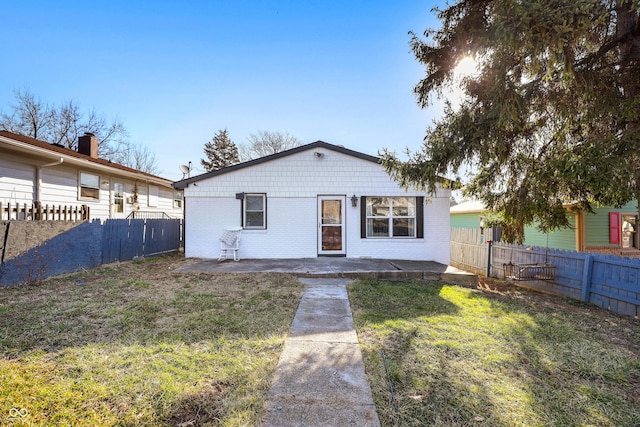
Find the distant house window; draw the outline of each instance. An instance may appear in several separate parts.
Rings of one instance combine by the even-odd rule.
[[[124,213],[124,185],[121,183],[113,183],[113,213]]]
[[[79,199],[82,200],[99,200],[100,186],[100,179],[99,175],[89,173],[85,172],[80,172]]]
[[[159,190],[157,186],[149,185],[148,190],[149,191],[148,198],[148,206],[151,207],[157,207],[158,205],[158,200]]]
[[[266,194],[245,194],[243,206],[243,222],[244,228],[251,229],[262,229],[266,228]]]
[[[174,208],[181,208],[183,204],[183,193],[180,191],[174,191]]]

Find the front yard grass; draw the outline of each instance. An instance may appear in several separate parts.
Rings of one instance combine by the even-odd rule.
[[[617,316],[592,306],[507,287],[499,290],[473,289],[433,282],[392,282],[361,280],[352,283],[348,289],[356,327],[365,359],[365,365],[382,426],[640,426],[640,322]],[[385,359],[394,393],[396,411],[385,368]]]
[[[304,287],[292,276],[265,273],[240,275],[226,274],[174,273],[175,268],[187,262],[179,255],[106,265],[98,269],[52,279],[37,286],[0,289],[0,425],[60,426],[150,426],[255,425],[259,423],[270,382]]]

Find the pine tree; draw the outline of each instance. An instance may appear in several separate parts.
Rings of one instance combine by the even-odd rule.
[[[450,86],[458,86],[465,95],[458,107],[448,102],[443,117],[427,131],[422,150],[405,162],[398,160],[394,153],[384,152],[383,165],[403,185],[424,187],[433,191],[443,176],[465,179],[465,195],[482,200],[487,207],[503,215],[503,239],[522,241],[525,225],[536,223],[545,231],[570,226],[564,205],[590,212],[595,204],[620,206],[640,197],[640,0],[458,0],[435,12],[442,26],[425,32],[424,40],[413,35],[411,45],[417,60],[425,66],[426,75],[414,89],[421,107],[427,107]],[[457,82],[455,71],[458,63],[468,55],[475,59],[478,71]]]
[[[217,132],[213,137],[211,141],[206,143],[204,147],[204,151],[208,160],[201,159],[202,166],[209,172],[221,169],[230,166],[239,162],[238,149],[235,143],[229,138],[228,131],[225,129]]]

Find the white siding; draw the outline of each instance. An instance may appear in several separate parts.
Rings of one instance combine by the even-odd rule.
[[[437,195],[430,198],[422,192],[412,190],[406,191],[393,182],[380,165],[328,149],[302,151],[301,152],[199,181],[185,189],[186,225],[186,257],[216,258],[219,253],[219,238],[225,227],[241,226],[241,202],[235,198],[236,193],[267,193],[267,230],[243,230],[239,254],[243,258],[293,258],[316,257],[318,232],[317,199],[318,195],[341,195],[345,201],[346,253],[349,258],[366,257],[396,259],[432,260],[447,264],[449,261],[449,191],[439,190]],[[427,201],[424,207],[424,239],[362,239],[360,235],[360,196],[411,196],[424,196]],[[358,196],[358,207],[352,207],[350,200],[353,195]],[[316,158],[313,151],[321,151],[325,156]]]
[[[30,203],[33,201],[35,189],[34,183],[36,174],[35,166],[19,162],[17,158],[2,152],[0,159],[0,202],[6,205],[7,203],[16,204]]]
[[[133,194],[136,185],[140,193],[138,204],[143,211],[164,212],[173,218],[183,218],[183,208],[173,208],[173,189],[156,185],[158,189],[157,207],[147,207],[147,192],[148,182],[140,180],[136,181],[116,173],[111,174],[89,168],[80,168],[66,163],[40,168],[40,199],[43,206],[74,206],[89,205],[91,218],[98,218],[104,220],[110,218],[110,201],[111,182],[123,182],[125,189],[125,199]],[[46,163],[51,163],[50,159],[46,161],[26,156],[21,157],[3,151],[0,155],[0,202],[4,205],[26,204],[30,206],[36,199],[36,188],[37,166]],[[80,171],[96,174],[100,176],[100,185],[99,200],[79,200],[78,182]],[[133,205],[125,203],[125,213],[122,217],[126,216],[134,209]]]

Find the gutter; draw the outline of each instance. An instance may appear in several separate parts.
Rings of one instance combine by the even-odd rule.
[[[29,153],[35,153],[44,157],[55,158],[58,160],[52,162],[54,166],[61,163],[60,159],[64,159],[67,164],[105,172],[111,175],[125,176],[133,179],[137,179],[149,183],[153,183],[168,188],[172,188],[172,181],[162,177],[157,177],[132,170],[129,171],[106,165],[95,163],[87,159],[80,158],[62,153],[57,153],[41,147],[31,145],[0,135],[0,143],[5,143],[17,149],[17,151]]]

